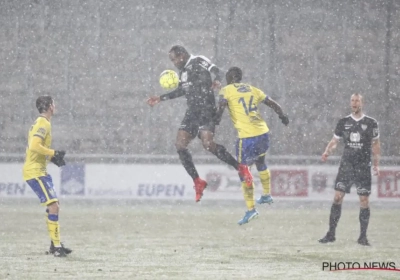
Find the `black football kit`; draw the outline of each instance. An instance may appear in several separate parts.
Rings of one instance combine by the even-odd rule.
[[[379,139],[379,133],[378,122],[374,119],[365,115],[363,115],[360,119],[356,119],[351,115],[339,120],[334,133],[334,137],[343,139],[345,145],[339,168],[339,169],[335,183],[335,190],[342,191],[348,193],[353,185],[356,187],[358,195],[369,195],[371,191],[371,149],[373,140]]]
[[[191,134],[193,137],[197,136],[200,130],[215,131],[215,124],[214,120],[216,115],[216,104],[214,92],[212,88],[212,82],[211,72],[216,75],[216,80],[220,80],[219,75],[219,69],[204,56],[195,56],[191,55],[185,66],[179,73],[180,82],[178,88],[171,92],[160,96],[161,101],[176,98],[185,95],[187,100],[187,109],[179,129],[184,130]]]

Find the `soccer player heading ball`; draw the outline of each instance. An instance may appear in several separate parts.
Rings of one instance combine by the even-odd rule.
[[[375,175],[379,176],[380,145],[378,124],[376,120],[368,116],[363,113],[363,97],[357,93],[351,96],[350,104],[352,112],[350,115],[340,119],[334,132],[334,136],[328,144],[322,156],[322,161],[326,161],[329,156],[337,146],[339,139],[343,139],[345,145],[338,172],[335,183],[335,191],[334,200],[331,209],[329,221],[329,229],[327,233],[319,242],[322,243],[334,242],[336,228],[341,215],[341,207],[345,193],[350,193],[351,186],[355,186],[360,199],[360,211],[359,215],[360,227],[360,235],[358,241],[359,245],[370,246],[366,234],[370,218],[369,197],[371,190],[371,149],[373,157],[373,170]]]
[[[51,131],[51,118],[55,112],[55,107],[54,100],[49,96],[39,96],[36,101],[36,106],[40,114],[34,123],[30,128],[28,136],[28,145],[26,151],[26,157],[23,169],[23,178],[32,189],[36,193],[40,200],[41,204],[47,206],[46,212],[47,216],[47,226],[51,241],[49,253],[57,257],[64,257],[73,251],[64,247],[60,240],[60,234],[58,218],[59,210],[59,206],[58,199],[53,187],[52,177],[47,173],[46,168],[49,160],[59,167],[65,165],[64,157],[67,152],[54,150],[50,148],[52,140]]]
[[[204,148],[226,163],[234,167],[250,186],[252,183],[252,176],[247,166],[238,163],[231,154],[228,153],[224,146],[214,142],[214,133],[216,124],[216,107],[214,93],[213,89],[220,87],[219,69],[204,56],[198,56],[190,55],[184,47],[177,45],[172,47],[169,53],[169,58],[179,71],[180,84],[177,89],[163,95],[150,97],[147,102],[150,106],[154,106],[160,102],[183,96],[185,96],[187,101],[187,108],[185,114],[178,131],[175,145],[181,162],[188,174],[193,178],[196,195],[196,202],[200,201],[204,190],[207,186],[207,182],[201,179],[195,167],[190,153],[187,148],[190,142],[196,137],[200,138]],[[216,75],[213,82],[211,74]]]
[[[248,84],[242,83],[242,70],[237,67],[231,67],[226,74],[227,86],[220,91],[219,109],[216,117],[220,119],[225,108],[228,107],[231,119],[238,132],[238,138],[236,146],[237,159],[240,164],[247,166],[255,164],[258,171],[263,189],[263,194],[256,202],[260,204],[266,203],[271,204],[273,200],[270,194],[270,172],[265,161],[265,155],[269,147],[269,129],[266,123],[262,118],[259,112],[258,106],[262,103],[273,109],[278,115],[284,125],[289,125],[289,118],[284,114],[279,104],[266,95],[259,89]],[[257,217],[258,213],[255,207],[254,196],[254,184],[249,185],[244,182],[242,185],[243,193],[248,210],[245,215],[238,223],[241,225],[247,223],[252,219]],[[245,178],[241,178],[242,182]]]

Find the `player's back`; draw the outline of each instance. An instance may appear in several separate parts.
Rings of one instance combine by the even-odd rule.
[[[34,137],[39,137],[43,140],[42,142],[44,147],[50,148],[52,139],[51,134],[51,125],[48,119],[42,116],[39,116],[30,128],[28,135],[28,144],[26,150],[26,155],[25,162],[23,168],[23,176],[24,180],[28,180],[34,178],[45,176],[47,172],[46,168],[48,160],[47,156],[40,154],[39,153],[29,149],[31,142]]]
[[[234,83],[225,87],[221,90],[220,97],[226,100],[228,105],[231,118],[234,125],[238,132],[239,138],[243,138],[254,137],[268,132],[269,129],[266,123],[261,116],[258,109],[259,104],[268,98],[261,90],[248,84],[242,83]]]

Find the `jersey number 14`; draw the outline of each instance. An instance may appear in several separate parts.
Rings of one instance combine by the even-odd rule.
[[[246,115],[250,115],[248,114],[253,111],[257,111],[257,106],[253,104],[253,94],[250,98],[248,105],[243,97],[238,100],[238,103],[241,103],[245,111]]]

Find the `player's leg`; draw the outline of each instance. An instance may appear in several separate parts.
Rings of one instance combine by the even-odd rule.
[[[192,116],[188,111],[184,118],[178,131],[175,144],[178,155],[183,166],[187,172],[191,177],[193,179],[195,192],[196,192],[195,201],[198,202],[202,198],[204,189],[207,187],[207,183],[199,177],[199,175],[195,167],[191,154],[187,148],[190,143],[198,132],[198,125],[195,116]]]
[[[251,220],[258,217],[258,213],[255,207],[254,196],[254,184],[253,184],[249,187],[246,182],[242,182],[242,188],[243,194],[247,209],[248,209],[242,219],[241,218],[238,222],[239,226],[247,223]]]
[[[54,256],[58,256],[62,257],[66,255],[63,247],[60,241],[60,233],[58,219],[58,214],[59,210],[58,203],[58,199],[54,190],[52,179],[50,175],[48,175],[26,181],[28,184],[38,196],[42,205],[47,205],[46,214],[46,219],[47,227],[51,241],[51,245],[55,247]],[[68,249],[69,253],[72,251]]]
[[[368,242],[367,235],[367,231],[369,223],[370,215],[369,200],[369,196],[365,195],[361,195],[359,196],[360,202],[360,211],[359,215],[360,227],[360,235],[358,239],[358,244],[366,246],[370,246],[370,243]]]
[[[249,152],[251,157],[249,158],[251,159],[255,158],[254,162],[257,170],[259,174],[261,183],[263,190],[263,195],[256,202],[260,204],[266,203],[270,204],[273,203],[273,199],[271,195],[271,186],[270,171],[267,166],[265,156],[269,148],[269,134],[267,133],[253,138],[253,144]],[[253,160],[249,163],[249,164],[253,164]]]
[[[51,238],[51,233],[50,235],[48,220],[49,222],[49,207],[47,207],[46,210],[46,222],[48,229],[51,241],[49,250],[45,253],[48,254],[55,254],[57,250],[57,246],[56,248],[53,241]],[[60,242],[61,247],[64,249],[65,254],[68,254],[72,253],[72,250],[64,246],[62,242]],[[54,209],[53,213],[55,212],[59,212],[59,208],[58,210]],[[59,207],[59,201],[58,204],[58,209]]]
[[[255,163],[257,169],[260,177],[261,184],[263,189],[263,193],[262,195],[257,201],[258,204],[262,204],[266,203],[270,204],[273,203],[273,199],[271,195],[271,184],[270,171],[268,168],[267,163],[266,165],[265,155],[261,155],[263,156],[258,157]]]
[[[336,190],[334,196],[333,204],[332,204],[330,212],[329,221],[329,229],[327,233],[323,238],[319,239],[319,242],[322,243],[334,242],[336,238],[335,239],[336,233],[336,228],[338,223],[341,216],[341,212],[343,199],[346,193],[340,190]]]
[[[239,226],[247,223],[251,220],[258,217],[258,213],[255,206],[254,193],[254,183],[252,183],[249,187],[248,183],[241,178],[241,186],[245,203],[246,204],[247,210],[244,215],[238,222]]]
[[[46,202],[44,203],[47,207],[46,211],[47,213],[47,225],[49,234],[51,241],[50,250],[49,248],[49,253],[57,257],[63,257],[72,252],[72,250],[64,247],[61,241],[60,235],[59,214],[60,209],[59,206],[59,202],[55,192],[51,176],[49,175],[38,178],[43,185],[46,191],[46,194],[48,198]]]
[[[247,209],[242,219],[238,221],[239,226],[249,222],[251,220],[258,217],[258,213],[255,206],[254,193],[254,183],[248,184],[244,178],[239,174],[240,179],[242,183],[241,184],[243,195]],[[252,165],[251,153],[250,152],[252,147],[252,143],[251,139],[246,138],[244,139],[238,139],[236,143],[236,155],[239,163],[244,166]]]
[[[219,144],[215,143],[214,138],[214,133],[213,131],[203,130],[203,129],[199,131],[199,136],[202,142],[204,149],[210,152],[216,156],[217,158],[238,170],[239,168],[239,164],[233,156],[228,152],[224,146]]]
[[[187,172],[192,178],[194,180],[199,177],[198,173],[194,165],[193,160],[191,154],[187,148],[190,142],[192,141],[193,137],[190,133],[184,130],[179,129],[177,135],[175,145],[180,160],[182,164]]]
[[[53,245],[55,249],[54,248],[54,253],[57,253],[57,249],[63,247],[61,246],[60,235],[60,228],[58,219],[59,215],[59,205],[57,201],[53,202],[51,202],[47,205],[48,215],[47,222],[47,226],[50,238]]]
[[[327,233],[323,238],[318,241],[321,243],[335,242],[336,228],[341,216],[342,204],[345,193],[350,193],[351,181],[354,177],[354,170],[352,164],[346,162],[342,162],[339,167],[339,170],[335,182],[335,188],[334,186],[335,192],[334,199],[333,203],[331,207],[329,219],[329,229]]]
[[[214,138],[214,128],[209,126],[202,126],[199,132],[199,136],[202,142],[204,149],[214,154],[217,158],[238,170],[239,174],[246,182],[248,186],[252,186],[253,178],[250,171],[248,166],[244,164],[240,164],[226,149],[223,145],[215,143]]]
[[[366,246],[371,246],[367,238],[367,231],[369,223],[370,216],[369,197],[371,190],[371,175],[370,166],[368,165],[366,166],[361,166],[356,172],[356,177],[360,182],[357,188],[357,194],[359,195],[360,205],[359,222],[360,220],[360,235],[358,239],[358,244]]]

